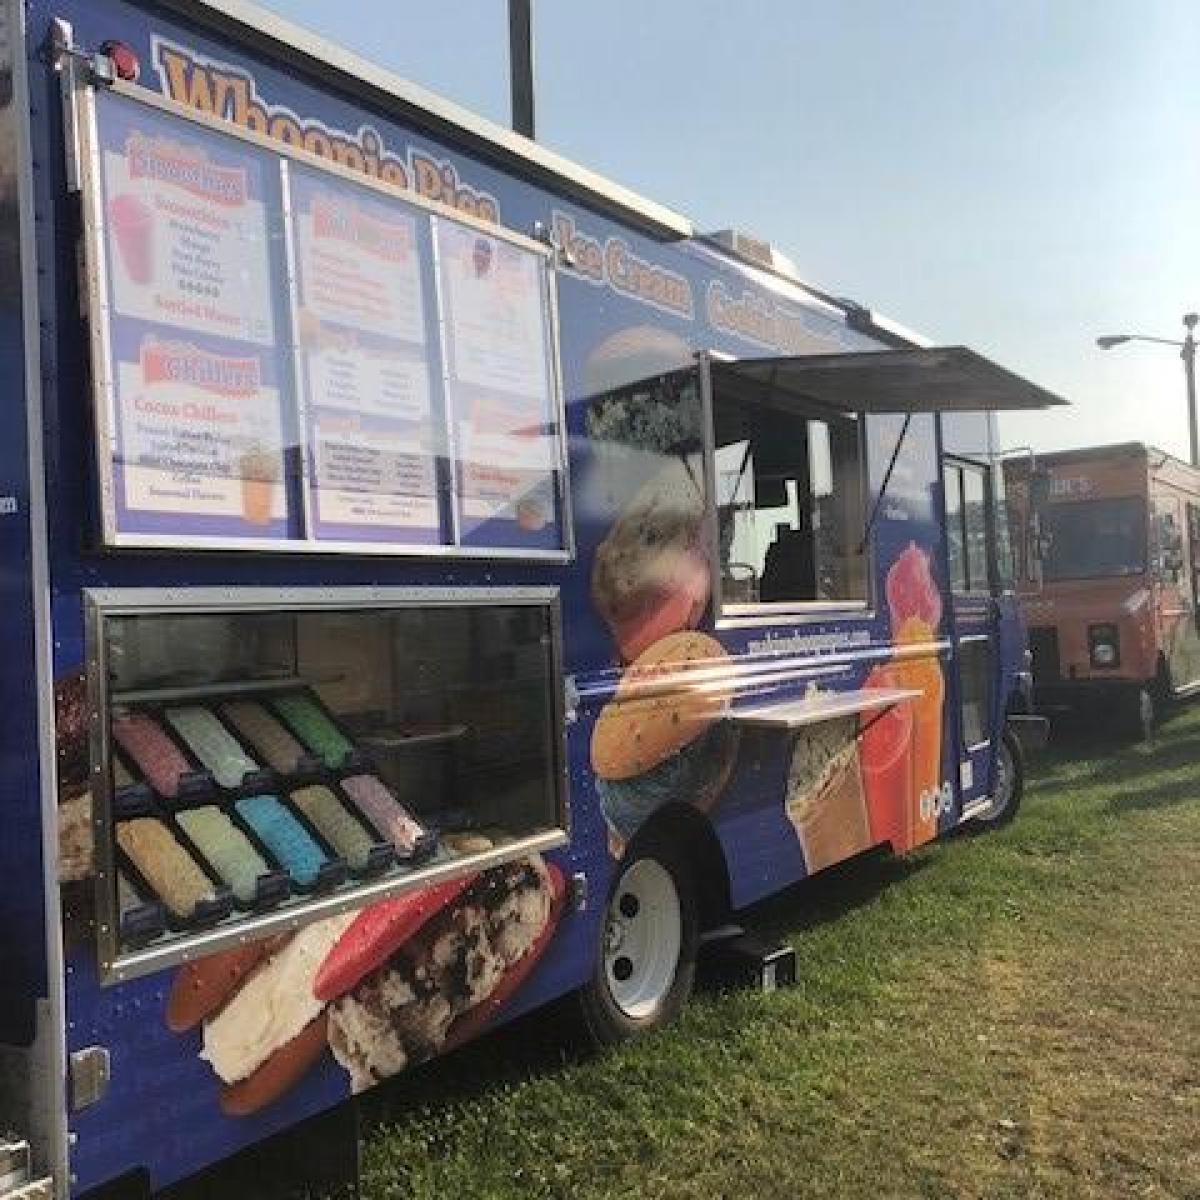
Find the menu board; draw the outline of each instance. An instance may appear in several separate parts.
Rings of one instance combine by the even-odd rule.
[[[560,536],[557,508],[558,432],[554,411],[548,325],[537,261],[510,245],[475,229],[439,221],[435,230],[445,323],[448,403],[459,470],[455,499],[460,538],[464,544],[553,546]]]
[[[111,98],[99,130],[100,204],[110,310],[108,331],[113,393],[111,470],[117,528],[124,532],[255,540],[290,536],[297,530],[286,497],[284,420],[281,390],[287,359],[278,347],[277,299],[271,246],[270,157],[232,140],[195,129],[129,100]]]
[[[406,195],[327,169],[308,156],[273,149],[141,100],[123,86],[89,92],[88,253],[96,263],[93,358],[98,386],[100,477],[105,483],[104,534],[110,544],[418,553],[426,551],[565,553],[562,423],[552,340],[547,256],[539,247],[429,209]]]
[[[307,442],[316,538],[437,543],[443,541],[443,516],[438,483],[439,423],[435,421],[429,366],[431,340],[427,329],[421,243],[428,240],[428,226],[413,214],[353,183],[299,170],[292,174],[292,199],[297,245],[297,331],[308,398]]]

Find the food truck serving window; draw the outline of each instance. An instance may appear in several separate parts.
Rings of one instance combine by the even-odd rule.
[[[79,133],[102,535],[105,545],[563,558],[571,553],[552,272],[546,247],[493,225],[430,205],[397,188],[172,104],[137,86],[78,87],[74,115]]]
[[[866,556],[860,543],[864,524],[864,481],[861,421],[852,415],[809,410],[792,396],[779,396],[767,389],[738,389],[716,382],[712,394],[713,443],[722,601],[725,612],[758,605],[794,607],[808,603],[864,603],[867,599]]]
[[[209,605],[202,593],[189,593],[187,606],[150,607],[145,598],[94,592],[89,598],[90,693],[95,714],[92,759],[97,825],[98,902],[102,963],[112,978],[148,969],[190,954],[355,907],[371,899],[564,842],[558,611],[552,592],[508,590],[483,597],[341,593],[320,604],[310,595],[261,597],[254,593]]]

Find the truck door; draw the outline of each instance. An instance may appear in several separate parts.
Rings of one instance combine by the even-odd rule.
[[[943,469],[951,607],[950,629],[957,668],[951,694],[955,698],[950,719],[956,745],[961,804],[965,807],[989,794],[995,731],[998,677],[998,632],[997,607],[993,593],[990,547],[996,545],[995,524],[997,520],[988,466],[963,460],[947,459]]]

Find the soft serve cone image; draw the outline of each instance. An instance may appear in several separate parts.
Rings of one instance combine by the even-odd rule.
[[[855,855],[871,846],[871,835],[864,793],[855,718],[845,718],[812,725],[801,732],[796,739],[790,764],[785,805],[786,814],[800,841],[807,873],[812,874]]]

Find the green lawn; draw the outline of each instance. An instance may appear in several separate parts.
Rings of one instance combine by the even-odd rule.
[[[430,1198],[743,1197],[1200,1197],[1200,708],[1175,717],[1154,747],[1103,748],[1077,740],[1034,761],[1024,809],[1012,828],[983,838],[958,837],[904,860],[869,860],[777,899],[754,913],[754,926],[789,940],[797,950],[801,985],[778,994],[700,995],[675,1030],[602,1056],[570,1055],[560,1025],[535,1016],[366,1100],[365,1196]]]

